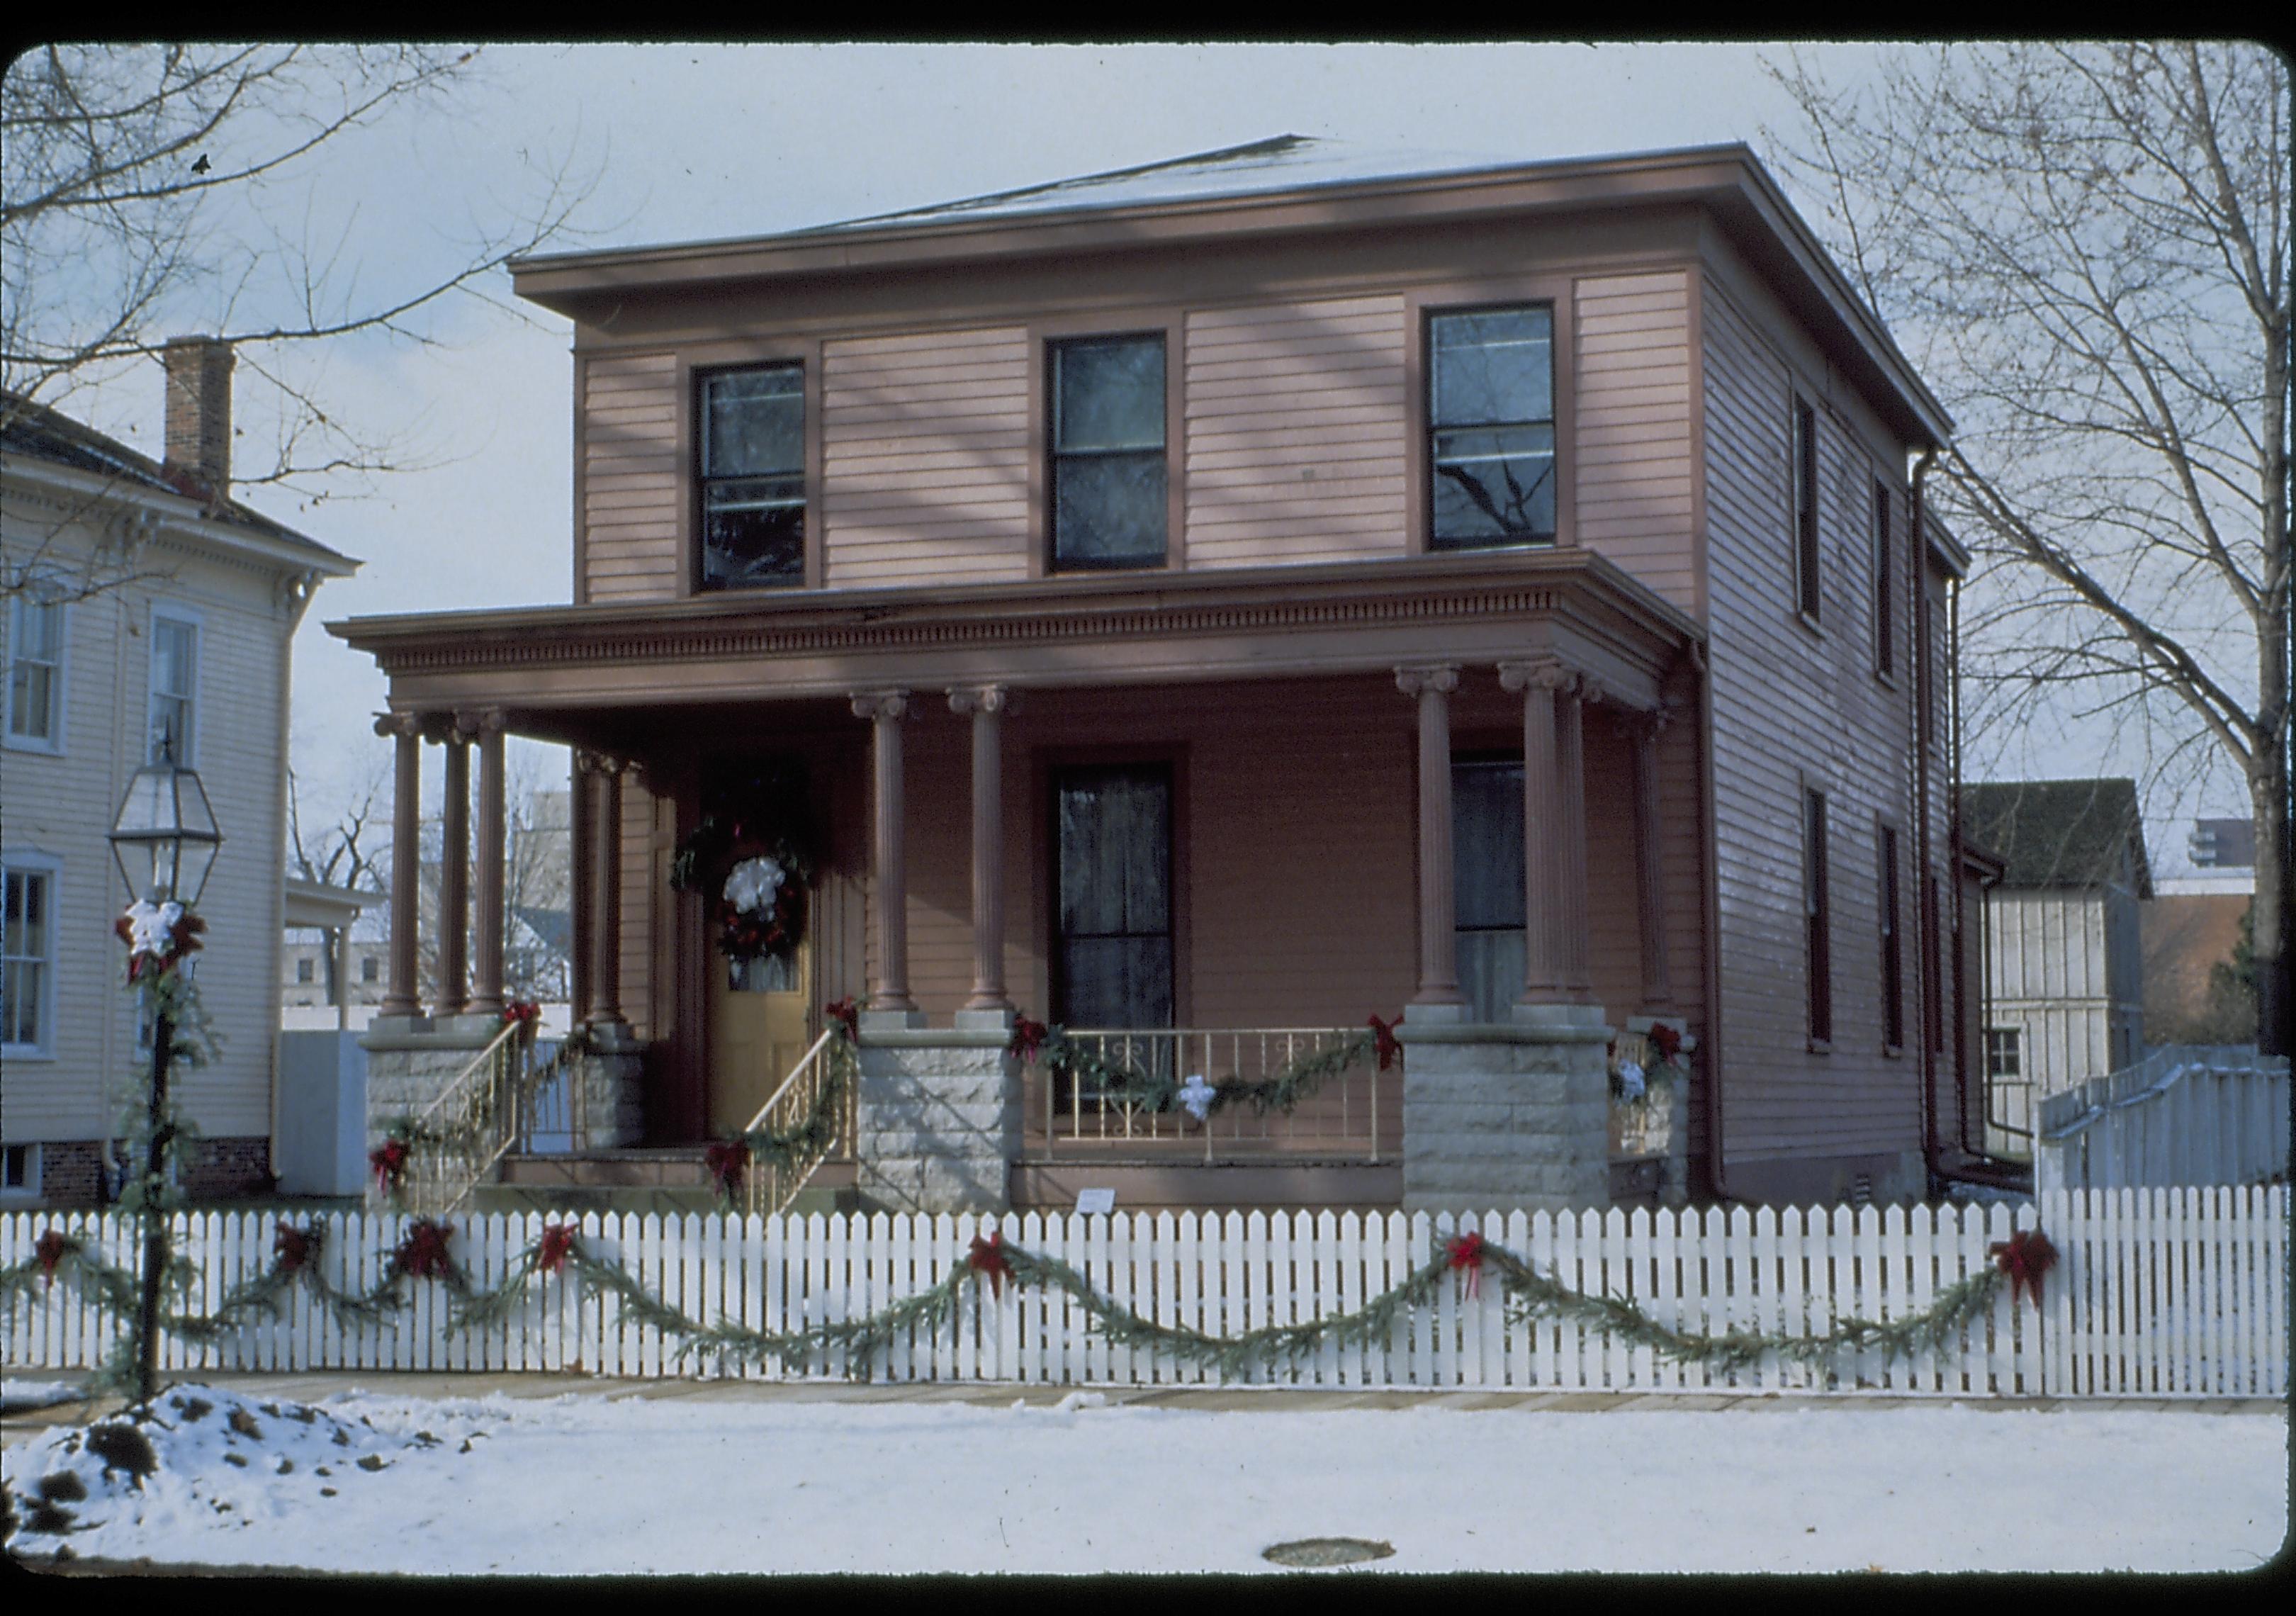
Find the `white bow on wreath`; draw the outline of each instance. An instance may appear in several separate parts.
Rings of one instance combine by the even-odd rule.
[[[770,914],[777,900],[778,891],[787,876],[778,860],[758,856],[741,862],[731,870],[724,887],[724,898],[738,910],[758,914]]]

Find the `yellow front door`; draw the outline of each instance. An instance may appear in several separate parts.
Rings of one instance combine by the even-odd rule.
[[[789,959],[730,961],[713,950],[710,956],[709,1090],[709,1130],[713,1135],[745,1128],[800,1060],[811,1041],[813,950],[810,937],[798,944]]]

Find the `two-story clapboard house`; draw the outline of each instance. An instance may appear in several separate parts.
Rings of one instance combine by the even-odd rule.
[[[470,744],[498,784],[504,730],[579,748],[579,1005],[631,1052],[644,1140],[685,1150],[748,1120],[822,1027],[823,1002],[865,996],[856,1182],[884,1205],[1066,1204],[1079,1186],[1117,1185],[1123,1204],[1561,1204],[1605,1200],[1606,1045],[1631,1019],[1689,1033],[1689,1190],[1746,1200],[1923,1194],[1966,1132],[1942,605],[1965,557],[1921,508],[1918,463],[1951,423],[1742,146],[1438,171],[1288,135],[1242,148],[914,212],[764,237],[537,257],[515,267],[519,293],[574,321],[576,483],[570,605],[358,619],[332,628],[388,673],[403,804],[442,740],[450,795],[467,791]],[[1403,1013],[1401,1070],[1356,1073],[1275,1118],[1135,1115],[1003,1055],[1013,1015],[1137,1036],[1174,1076],[1270,1070],[1269,1029],[1330,1036]],[[402,935],[381,1052],[483,1029],[499,988],[454,975],[426,1017]],[[742,926],[774,919],[798,939],[773,958],[728,962]],[[724,871],[770,855],[790,891],[722,893]],[[478,890],[500,882],[500,845],[480,836]],[[500,936],[482,908],[475,968]]]

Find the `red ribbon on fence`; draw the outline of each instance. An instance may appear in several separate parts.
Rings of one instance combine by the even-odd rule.
[[[404,1178],[409,1151],[408,1144],[404,1139],[391,1138],[370,1153],[370,1163],[376,1178],[378,1192],[390,1194]]]
[[[2054,1248],[2038,1228],[2016,1231],[2006,1243],[1995,1243],[1989,1249],[1997,1267],[2012,1282],[2013,1304],[2029,1286],[2037,1309],[2041,1306],[2043,1278],[2057,1259]]]
[[[561,1223],[545,1225],[537,1246],[536,1266],[544,1274],[556,1274],[562,1271],[573,1254],[576,1243],[576,1231],[572,1226]]]
[[[705,1151],[705,1163],[718,1193],[730,1199],[738,1192],[750,1160],[750,1153],[745,1139],[735,1138],[711,1143]]]
[[[275,1265],[280,1272],[291,1274],[301,1270],[309,1260],[313,1243],[308,1233],[281,1220],[275,1226],[274,1258]]]
[[[1377,1067],[1382,1071],[1390,1070],[1401,1052],[1402,1046],[1396,1034],[1404,1019],[1400,1013],[1390,1021],[1384,1021],[1375,1013],[1369,1016],[1367,1024],[1375,1034]]]
[[[1485,1238],[1478,1232],[1471,1232],[1448,1243],[1446,1248],[1451,1269],[1465,1271],[1465,1294],[1470,1299],[1478,1298],[1480,1273],[1484,1262]]]
[[[77,1248],[75,1243],[57,1230],[52,1228],[43,1232],[35,1243],[35,1254],[44,1276],[44,1288],[52,1286],[55,1270],[64,1257]]]
[[[993,1230],[985,1236],[975,1236],[971,1243],[967,1258],[968,1265],[976,1272],[987,1277],[991,1284],[993,1296],[1001,1299],[1002,1279],[1011,1274],[1011,1268],[998,1232]]]
[[[394,1265],[399,1272],[416,1277],[447,1278],[454,1270],[447,1243],[453,1231],[453,1225],[422,1218],[410,1225],[394,1255]]]

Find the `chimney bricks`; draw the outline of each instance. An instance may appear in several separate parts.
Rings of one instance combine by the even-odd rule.
[[[218,338],[193,336],[170,339],[162,349],[167,377],[164,467],[173,476],[196,484],[201,492],[217,502],[230,497],[232,373],[235,360],[230,342]]]

